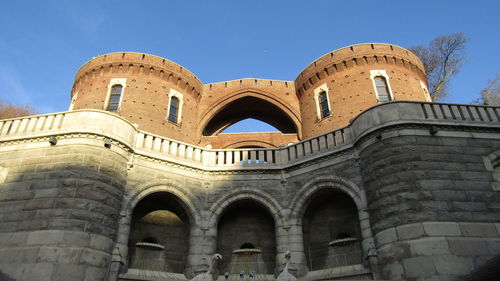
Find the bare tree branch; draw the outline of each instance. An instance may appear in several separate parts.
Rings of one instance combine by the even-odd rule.
[[[37,114],[37,111],[30,106],[26,105],[20,106],[12,105],[0,100],[0,119],[5,119],[19,117],[33,115]]]
[[[473,103],[485,105],[500,106],[500,74],[496,74],[496,78],[488,80],[488,86],[481,91],[480,93],[481,97],[477,100],[473,102]]]
[[[456,74],[458,73],[466,59],[465,46],[468,40],[463,33],[455,33],[455,34],[440,36],[434,39],[430,42],[429,47],[420,46],[413,47],[409,49],[418,56],[422,62],[426,71],[429,87],[430,94],[433,101],[437,101],[446,98],[449,94],[447,90],[450,79]]]

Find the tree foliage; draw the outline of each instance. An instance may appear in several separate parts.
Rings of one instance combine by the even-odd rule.
[[[441,100],[449,96],[448,89],[448,85],[451,78],[458,73],[466,59],[465,46],[468,40],[463,33],[453,33],[455,34],[441,36],[437,37],[431,41],[428,47],[424,46],[416,46],[409,49],[418,56],[422,62],[426,70],[430,93],[432,101],[436,101]]]
[[[35,109],[28,105],[17,106],[15,105],[9,104],[5,102],[0,100],[0,119],[14,118],[19,117],[32,115],[36,115],[38,113]]]
[[[500,106],[500,74],[496,74],[496,78],[488,80],[488,84],[480,93],[480,98],[473,103],[475,103],[485,105]]]

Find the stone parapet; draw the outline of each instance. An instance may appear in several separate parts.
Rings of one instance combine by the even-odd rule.
[[[500,128],[500,109],[495,107],[470,105],[435,103],[406,102],[385,102],[370,108],[351,121],[350,125],[339,129],[280,148],[216,149],[210,149],[179,141],[142,131],[120,116],[102,110],[81,110],[11,119],[0,121],[0,142],[17,142],[43,137],[85,134],[101,136],[104,144],[106,138],[119,143],[136,153],[148,157],[155,158],[206,171],[282,169],[331,155],[350,148],[358,142],[366,139],[375,140],[394,136],[389,132],[385,133],[382,129],[398,126],[427,128],[430,134],[437,134],[443,136],[458,136],[462,134],[445,129],[450,126],[455,128],[477,127],[485,129]],[[498,134],[491,134],[493,138],[498,138]]]

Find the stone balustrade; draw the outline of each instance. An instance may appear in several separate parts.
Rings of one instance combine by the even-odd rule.
[[[0,142],[70,134],[93,134],[118,141],[128,147],[135,153],[157,158],[200,169],[209,170],[282,169],[349,148],[362,137],[382,128],[402,124],[410,124],[452,126],[498,127],[500,119],[500,108],[496,107],[471,105],[435,103],[407,102],[400,102],[396,101],[377,105],[365,111],[352,120],[349,126],[286,146],[273,149],[268,148],[248,149],[211,149],[189,144],[141,131],[125,119],[109,112],[96,110],[81,110],[50,114],[9,119],[0,121]]]

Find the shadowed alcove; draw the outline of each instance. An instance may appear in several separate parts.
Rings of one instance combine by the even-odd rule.
[[[274,272],[276,251],[275,232],[275,223],[273,218],[267,209],[255,201],[245,199],[233,203],[225,209],[220,218],[218,223],[217,250],[223,257],[223,261],[219,262],[219,270],[221,275],[228,271],[231,274],[238,274],[242,271],[248,272],[254,271],[258,274],[271,274]]]
[[[315,270],[362,263],[361,234],[357,208],[354,202],[350,196],[343,192],[329,189],[325,189],[317,192],[310,198],[303,219],[304,246],[306,254],[308,266],[311,270]]]
[[[188,253],[188,242],[190,221],[186,211],[183,207],[181,201],[175,195],[165,192],[158,192],[147,196],[138,203],[134,209],[132,219],[129,243],[129,268],[157,271],[183,273],[185,269],[187,253]]]

